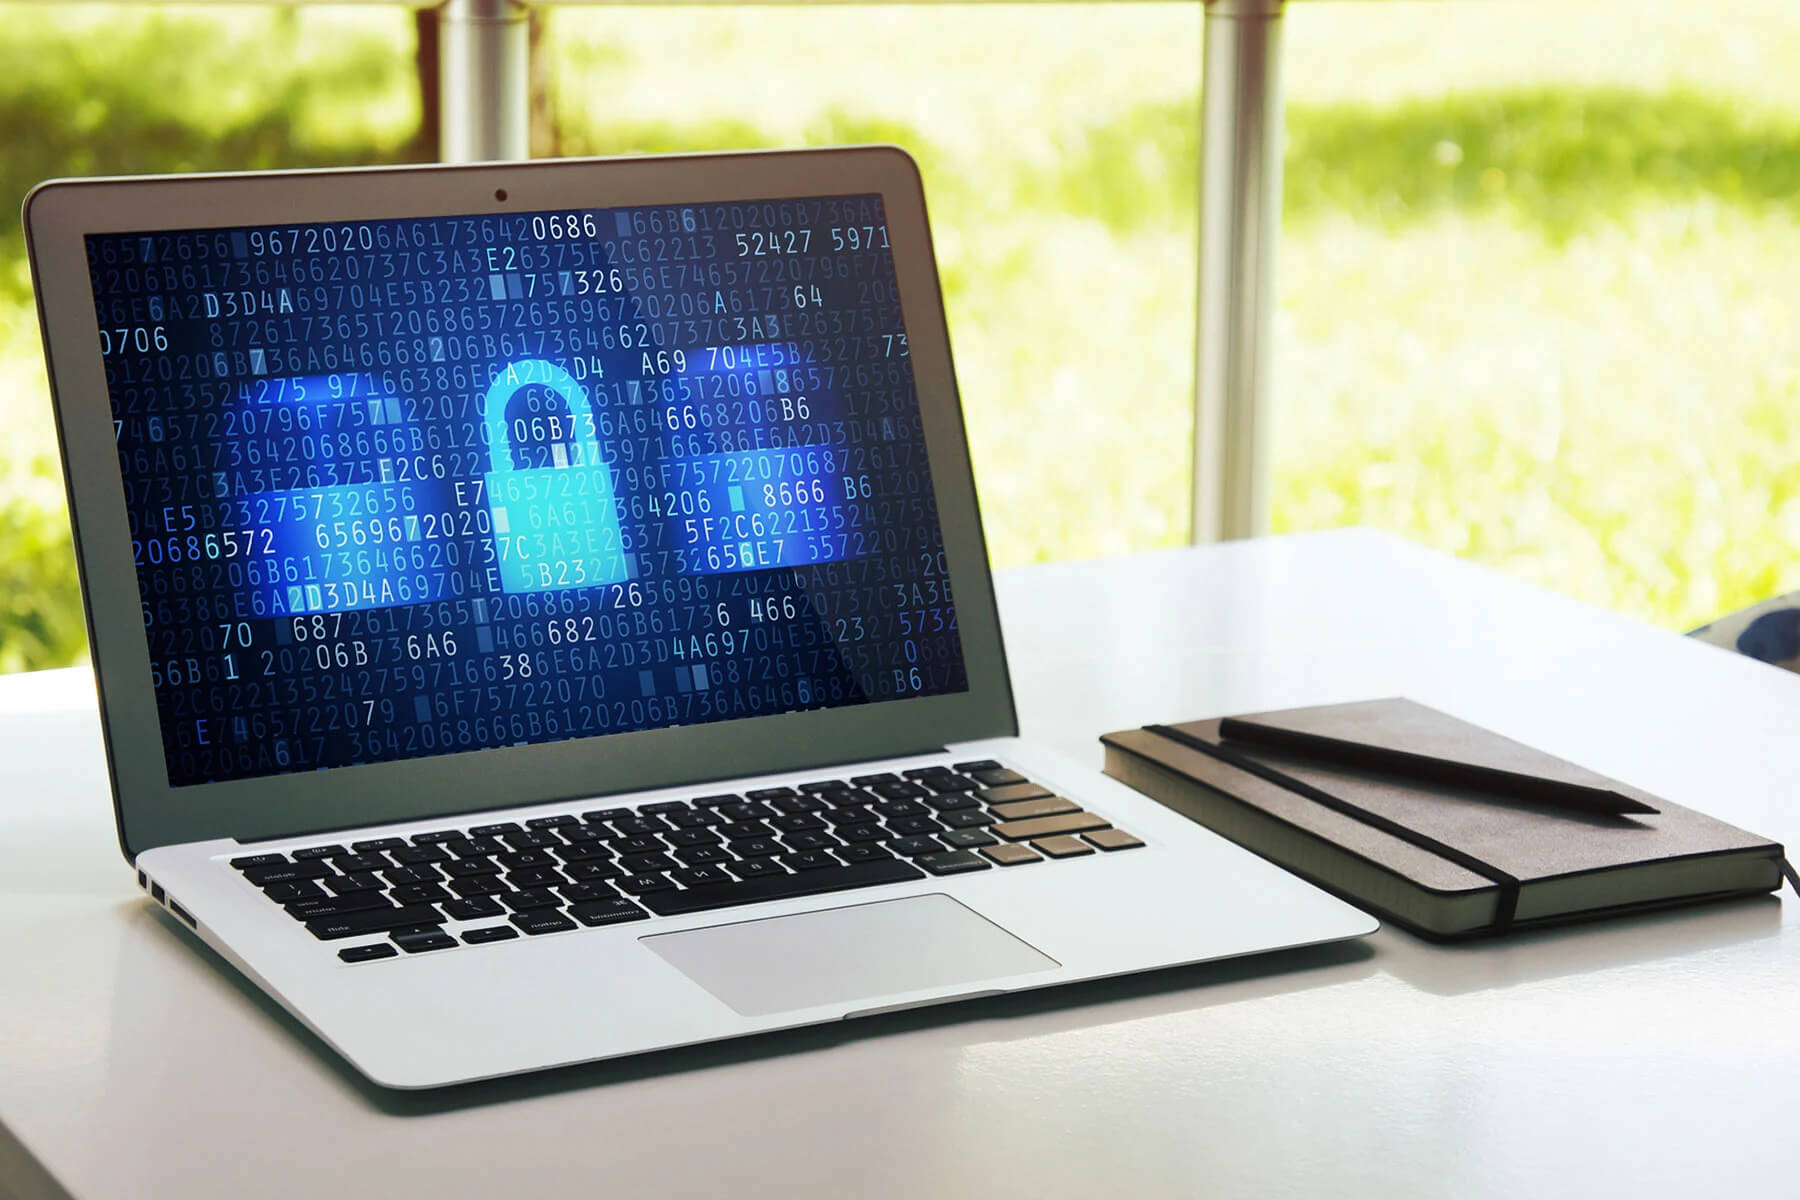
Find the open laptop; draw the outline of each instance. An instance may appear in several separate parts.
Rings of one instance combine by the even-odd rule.
[[[805,152],[54,182],[27,198],[26,223],[69,491],[122,848],[148,894],[379,1085],[417,1088],[1371,933],[1375,921],[1088,768],[1019,740],[918,172],[892,147]]]

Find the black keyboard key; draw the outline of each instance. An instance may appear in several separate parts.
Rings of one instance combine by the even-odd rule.
[[[301,861],[340,856],[348,853],[347,849],[338,843],[297,849],[292,852],[293,859]]]
[[[894,773],[888,772],[855,776],[851,777],[851,783],[857,787],[868,787],[875,784],[898,782],[900,777]]]
[[[550,852],[564,864],[609,860],[613,854],[611,847],[599,842],[572,845]]]
[[[610,899],[571,905],[569,913],[583,924],[589,926],[598,926],[647,919],[649,914],[630,901],[617,897]]]
[[[551,887],[568,882],[567,878],[557,870],[547,867],[521,868],[506,875],[506,882],[515,888],[528,889]]]
[[[519,936],[518,930],[508,925],[496,925],[464,930],[461,935],[463,941],[468,944],[481,944],[514,939]]]
[[[989,869],[991,865],[989,861],[981,856],[966,850],[951,850],[942,853],[922,856],[914,861],[936,875],[947,875]]]
[[[243,873],[245,879],[256,886],[266,886],[272,884],[324,878],[333,874],[323,861],[297,862],[283,862],[248,868]]]
[[[787,814],[822,813],[830,810],[832,806],[823,799],[812,796],[796,796],[772,801],[771,805],[777,812]]]
[[[929,777],[921,780],[921,785],[935,793],[944,794],[964,793],[975,790],[979,787],[976,781],[965,776],[954,774]]]
[[[689,809],[684,811],[665,814],[664,819],[679,830],[686,829],[705,828],[725,823],[715,810],[699,810]]]
[[[453,948],[458,945],[457,939],[439,929],[421,931],[398,931],[390,935],[392,940],[403,950],[410,954]]]
[[[743,858],[767,858],[782,853],[784,849],[779,842],[770,837],[759,837],[729,843],[732,852]]]
[[[522,851],[560,846],[565,844],[549,830],[529,830],[502,835],[501,840],[515,851]]]
[[[539,909],[516,913],[509,920],[518,928],[530,935],[537,935],[577,929],[576,923],[554,909]]]
[[[899,774],[906,780],[921,781],[931,776],[948,774],[952,773],[952,768],[944,764],[937,764],[928,766],[906,769]]]
[[[563,840],[571,845],[591,844],[600,840],[603,835],[602,830],[586,825],[577,825],[569,827],[558,828],[558,834]]]
[[[619,855],[631,855],[653,853],[659,853],[667,848],[659,838],[648,835],[635,835],[613,839],[609,844],[612,851]]]
[[[909,800],[921,798],[930,794],[923,786],[907,781],[873,785],[869,790],[886,800]]]
[[[437,925],[442,919],[434,907],[427,905],[394,907],[341,914],[307,921],[307,930],[320,940],[332,940],[369,933],[384,932],[414,926]]]
[[[985,788],[991,788],[1028,782],[1024,776],[1004,767],[970,771],[966,773]]]
[[[986,759],[954,763],[954,769],[958,772],[966,774],[982,770],[994,770],[1001,769],[1001,764],[994,760]]]
[[[893,832],[906,836],[927,835],[941,831],[944,826],[929,816],[915,816],[888,821],[888,826]]]
[[[743,839],[758,838],[773,838],[775,830],[765,822],[757,820],[730,824],[720,827],[718,833],[728,841],[735,842]]]
[[[355,874],[376,871],[394,865],[382,854],[356,854],[334,857],[329,863],[338,871],[345,874]]]
[[[554,867],[558,860],[546,850],[534,849],[503,853],[495,856],[495,861],[509,870],[513,870],[532,867]]]
[[[498,874],[502,869],[499,864],[487,858],[469,858],[459,860],[446,864],[444,870],[453,878],[467,878]]]
[[[474,920],[505,915],[506,909],[502,904],[490,897],[479,896],[444,901],[439,906],[447,918],[455,920]]]
[[[845,842],[853,844],[879,842],[891,836],[889,832],[878,824],[868,823],[841,827],[836,830],[836,835]]]
[[[750,790],[745,793],[746,798],[751,801],[767,801],[791,797],[797,794],[794,788],[784,786]]]
[[[417,884],[393,887],[389,894],[393,900],[404,905],[432,903],[452,900],[451,895],[441,886],[434,884]]]
[[[616,898],[618,893],[605,883],[566,883],[559,886],[556,890],[566,903],[571,904]]]
[[[756,858],[728,864],[727,870],[740,879],[754,879],[788,874],[784,868],[769,858]]]
[[[888,860],[894,857],[887,849],[871,844],[861,844],[843,847],[834,853],[845,862],[852,864]]]
[[[262,853],[237,857],[230,860],[230,865],[241,871],[281,864],[286,864],[290,861],[285,855],[277,853]]]
[[[662,853],[621,856],[619,862],[628,874],[641,874],[664,871],[674,869],[678,864],[666,854]]]
[[[934,838],[927,836],[901,837],[886,844],[892,852],[909,858],[936,854],[944,851],[944,846]]]
[[[676,885],[665,876],[659,873],[629,875],[618,880],[616,886],[623,890],[636,895],[640,895],[674,889]]]
[[[701,866],[690,868],[680,869],[670,872],[671,878],[684,887],[699,887],[733,882],[733,878],[720,868],[712,866]]]
[[[498,837],[504,834],[520,831],[520,826],[513,822],[501,822],[472,827],[469,832],[472,837]]]
[[[679,862],[687,866],[700,866],[732,861],[735,856],[720,846],[699,846],[675,850],[672,855]]]
[[[461,832],[454,830],[443,830],[419,833],[412,835],[409,840],[415,845],[439,845],[464,839]]]
[[[798,872],[834,868],[840,865],[837,860],[825,851],[810,851],[785,855],[779,860],[782,865],[792,871]]]
[[[928,798],[921,802],[930,809],[940,813],[978,807],[980,802],[968,792],[948,792]]]
[[[810,814],[779,815],[770,822],[779,831],[790,833],[823,830],[827,827],[825,822],[818,817]]]
[[[563,873],[570,878],[578,882],[598,881],[616,878],[623,874],[623,869],[610,859],[584,861],[570,864],[565,867]]]
[[[936,836],[951,847],[961,849],[973,849],[994,844],[998,839],[981,828],[953,829]]]
[[[690,811],[688,803],[683,801],[666,801],[643,805],[637,810],[641,813],[660,816],[673,813]]]
[[[307,899],[324,899],[326,895],[315,881],[307,880],[267,884],[263,889],[266,896],[275,902],[284,904]]]
[[[803,793],[814,794],[848,790],[853,786],[844,780],[822,780],[800,784],[797,789]]]
[[[349,875],[335,876],[323,880],[324,885],[336,895],[340,896],[360,892],[379,892],[385,890],[386,884],[373,873],[358,873]]]
[[[590,810],[582,814],[583,819],[590,824],[598,825],[624,818],[629,818],[635,815],[633,810],[621,807],[599,810]]]
[[[361,892],[335,898],[307,899],[285,905],[289,914],[299,920],[307,921],[350,913],[390,907],[390,902],[379,892]]]
[[[923,872],[904,862],[889,860],[742,880],[734,883],[701,888],[655,892],[644,896],[643,904],[658,915],[677,915],[770,900],[826,893],[924,878]]]
[[[677,829],[665,836],[663,840],[674,847],[684,847],[704,845],[717,845],[721,840],[720,835],[709,829]]]
[[[338,953],[340,959],[348,963],[371,961],[398,956],[398,951],[393,945],[385,943],[375,943],[368,945],[343,948]]]
[[[380,873],[389,885],[402,886],[407,885],[437,883],[442,881],[444,877],[436,867],[428,865],[413,867],[390,867]]]
[[[617,832],[628,837],[632,836],[651,835],[666,832],[672,827],[657,817],[641,817],[625,818],[610,823]]]
[[[558,814],[554,815],[529,819],[524,823],[528,829],[537,830],[557,829],[566,826],[572,826],[580,824],[580,819],[572,814]]]
[[[875,811],[884,817],[891,819],[918,816],[927,812],[924,806],[915,801],[906,799],[886,800],[875,805]]]
[[[939,819],[942,824],[953,829],[966,828],[975,828],[995,824],[995,818],[984,810],[978,808],[953,811],[940,814]]]
[[[497,838],[479,838],[461,839],[444,843],[445,848],[452,854],[460,858],[482,857],[505,852],[507,848]]]
[[[391,850],[388,856],[395,862],[404,866],[435,864],[449,861],[450,857],[447,851],[435,845],[405,846]]]
[[[502,902],[517,913],[542,908],[559,908],[562,902],[553,892],[545,889],[527,889],[504,894]]]
[[[480,896],[502,895],[512,890],[496,875],[482,875],[466,878],[453,879],[449,885],[450,890],[464,898]]]
[[[408,846],[407,840],[397,837],[385,837],[354,842],[351,846],[352,850],[358,853],[376,853],[392,849],[401,848]]]
[[[835,827],[875,823],[879,818],[873,810],[863,805],[857,804],[834,809],[824,815],[823,819],[829,824]]]
[[[712,794],[696,798],[690,802],[696,807],[713,808],[725,805],[744,802],[744,798],[741,794],[729,793],[722,794]]]
[[[843,844],[839,839],[827,833],[810,831],[785,835],[782,839],[789,850],[797,851],[832,849]]]

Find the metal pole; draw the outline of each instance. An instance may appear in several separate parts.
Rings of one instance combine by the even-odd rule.
[[[440,32],[440,147],[447,163],[529,158],[529,40],[527,7],[518,0],[448,0],[437,9]]]
[[[1192,541],[1197,542],[1248,537],[1267,531],[1269,520],[1270,343],[1280,220],[1283,110],[1280,86],[1280,31],[1284,0],[1205,0],[1201,130],[1201,175]]]

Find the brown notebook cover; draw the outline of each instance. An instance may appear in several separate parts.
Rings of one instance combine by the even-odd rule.
[[[1423,782],[1221,738],[1217,719],[1104,734],[1107,773],[1271,860],[1414,932],[1444,939],[1502,933],[1511,929],[1719,897],[1772,891],[1780,885],[1784,860],[1780,845],[1412,701],[1389,699],[1244,715],[1258,722],[1616,791],[1652,806],[1656,813],[1618,816],[1572,811],[1488,790]]]

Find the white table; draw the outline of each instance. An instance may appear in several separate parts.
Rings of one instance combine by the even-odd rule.
[[[0,680],[0,1194],[90,1197],[587,1196],[1625,1196],[1780,1194],[1800,1175],[1800,904],[1762,899],[1447,950],[1387,930],[1365,943],[938,1010],[432,1094],[386,1094],[371,1088],[137,893],[116,849],[89,676],[60,672]],[[1016,570],[1001,576],[1002,611],[1025,728],[1098,761],[1097,732],[1150,721],[1403,692],[1776,838],[1800,837],[1800,678],[1590,609],[1381,535],[1351,531]]]

